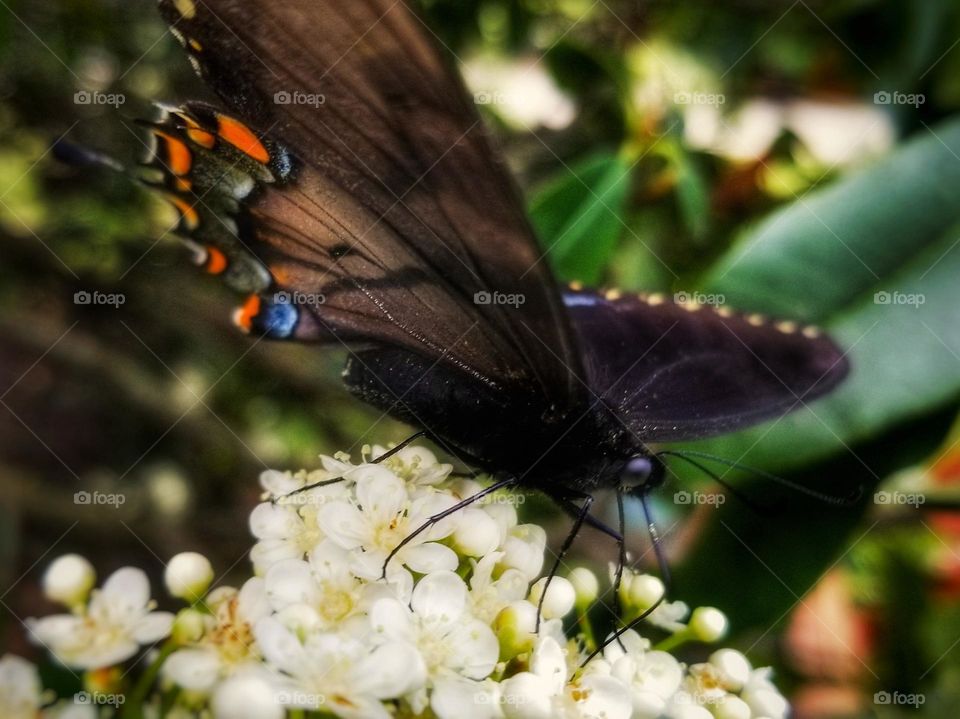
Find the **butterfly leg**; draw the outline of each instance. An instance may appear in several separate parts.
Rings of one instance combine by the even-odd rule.
[[[425,430],[420,430],[403,440],[394,447],[375,458],[371,460],[371,464],[376,464],[386,460],[393,456],[402,450],[415,440],[428,434]]]
[[[559,568],[562,561],[583,525],[588,519],[590,509],[594,501],[594,497],[587,493],[565,489],[564,494],[553,498],[565,508],[573,509],[574,522],[559,551],[548,575],[538,603],[535,631],[539,632],[543,605],[550,585]],[[572,506],[571,497],[582,500],[582,504],[578,507]]]
[[[377,464],[389,458],[397,453],[407,446],[416,439],[426,435],[426,431],[421,430],[401,441],[399,444],[370,461],[371,464]],[[275,504],[284,499],[299,494],[321,487],[339,483],[346,478],[342,476],[307,485],[292,491],[281,497],[275,498],[271,501]]]
[[[394,556],[407,544],[417,536],[448,516],[498,490],[516,485],[519,480],[512,475],[495,482],[491,485],[459,502],[447,509],[430,517],[412,532],[405,537],[388,555],[383,564],[381,579],[385,578],[388,565]]]

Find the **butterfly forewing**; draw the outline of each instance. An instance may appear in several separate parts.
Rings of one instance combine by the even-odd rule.
[[[257,4],[227,0],[160,0],[161,9],[201,73],[233,113],[260,137],[277,138],[289,152],[292,171],[285,182],[263,187],[249,202],[249,243],[271,271],[277,290],[307,298],[293,337],[328,339],[331,334],[397,344],[459,367],[494,385],[535,387],[558,410],[576,405],[581,391],[574,377],[579,365],[560,297],[544,264],[510,178],[492,150],[475,109],[428,28],[406,2],[393,0],[298,0]],[[512,304],[498,303],[496,298],[514,297]]]

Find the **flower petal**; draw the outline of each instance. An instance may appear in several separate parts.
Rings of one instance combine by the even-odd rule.
[[[408,546],[401,550],[402,562],[416,573],[431,575],[436,572],[443,571],[452,571],[457,568],[459,561],[455,552],[448,547],[435,542],[430,542],[414,546]]]

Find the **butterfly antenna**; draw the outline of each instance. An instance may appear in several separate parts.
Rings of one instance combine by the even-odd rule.
[[[769,480],[802,494],[834,506],[845,507],[854,506],[863,495],[863,488],[860,484],[850,497],[840,497],[813,489],[771,473],[711,454],[692,450],[665,450],[658,453],[658,456],[675,456],[694,464],[690,458],[694,457],[718,463],[731,468],[737,469],[758,477]],[[733,491],[729,484],[723,482],[715,475],[711,475],[724,486],[729,488]]]
[[[701,463],[689,457],[668,451],[660,452],[661,455],[675,456],[680,459],[697,468],[729,492],[752,511],[758,514],[762,513],[764,509],[769,510],[773,509],[769,505],[762,507],[716,473]]]

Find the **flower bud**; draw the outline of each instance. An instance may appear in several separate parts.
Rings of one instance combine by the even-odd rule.
[[[749,661],[741,652],[731,649],[719,649],[709,656],[709,661],[716,669],[728,691],[739,691],[749,679],[752,668]]]
[[[214,572],[210,561],[204,556],[195,552],[185,552],[175,555],[166,567],[164,578],[167,589],[172,596],[183,599],[193,603],[203,597],[214,577]]]
[[[76,554],[68,554],[60,557],[51,564],[43,576],[43,590],[46,597],[69,607],[74,607],[83,603],[94,585],[96,577],[94,568],[86,558]]]
[[[688,626],[694,637],[702,642],[716,642],[726,634],[728,627],[728,621],[724,613],[717,609],[710,607],[698,607],[692,613]]]
[[[590,570],[584,567],[576,567],[568,575],[568,579],[574,589],[576,606],[583,608],[589,606],[597,599],[599,592],[599,584],[596,575]]]
[[[486,511],[475,508],[463,509],[457,527],[453,535],[453,547],[459,554],[469,557],[481,557],[496,550],[500,542],[501,534],[498,524]]]
[[[507,660],[532,649],[536,636],[535,632],[537,610],[536,606],[527,601],[519,600],[511,603],[501,610],[494,621],[493,628],[497,636],[500,646],[500,660]]]
[[[626,584],[624,602],[630,607],[641,612],[647,610],[663,597],[666,589],[661,579],[652,575],[644,574],[632,575],[627,583],[627,575],[623,576]],[[624,594],[624,587],[620,593]]]
[[[192,608],[188,608],[181,611],[176,615],[171,632],[171,636],[174,642],[181,645],[190,644],[200,639],[204,634],[206,627],[206,615],[202,612]]]
[[[752,715],[750,706],[740,698],[732,695],[724,695],[715,705],[714,714],[717,719],[750,719]]]
[[[755,716],[773,719],[785,719],[789,710],[789,706],[786,700],[775,689],[762,687],[756,688],[748,687],[740,697],[747,703]]]
[[[560,576],[554,576],[547,588],[542,607],[542,616],[547,619],[562,618],[572,610],[576,599],[576,593],[570,581]],[[529,600],[533,605],[538,606],[543,595],[544,588],[547,584],[548,577],[542,577],[530,589]]]

